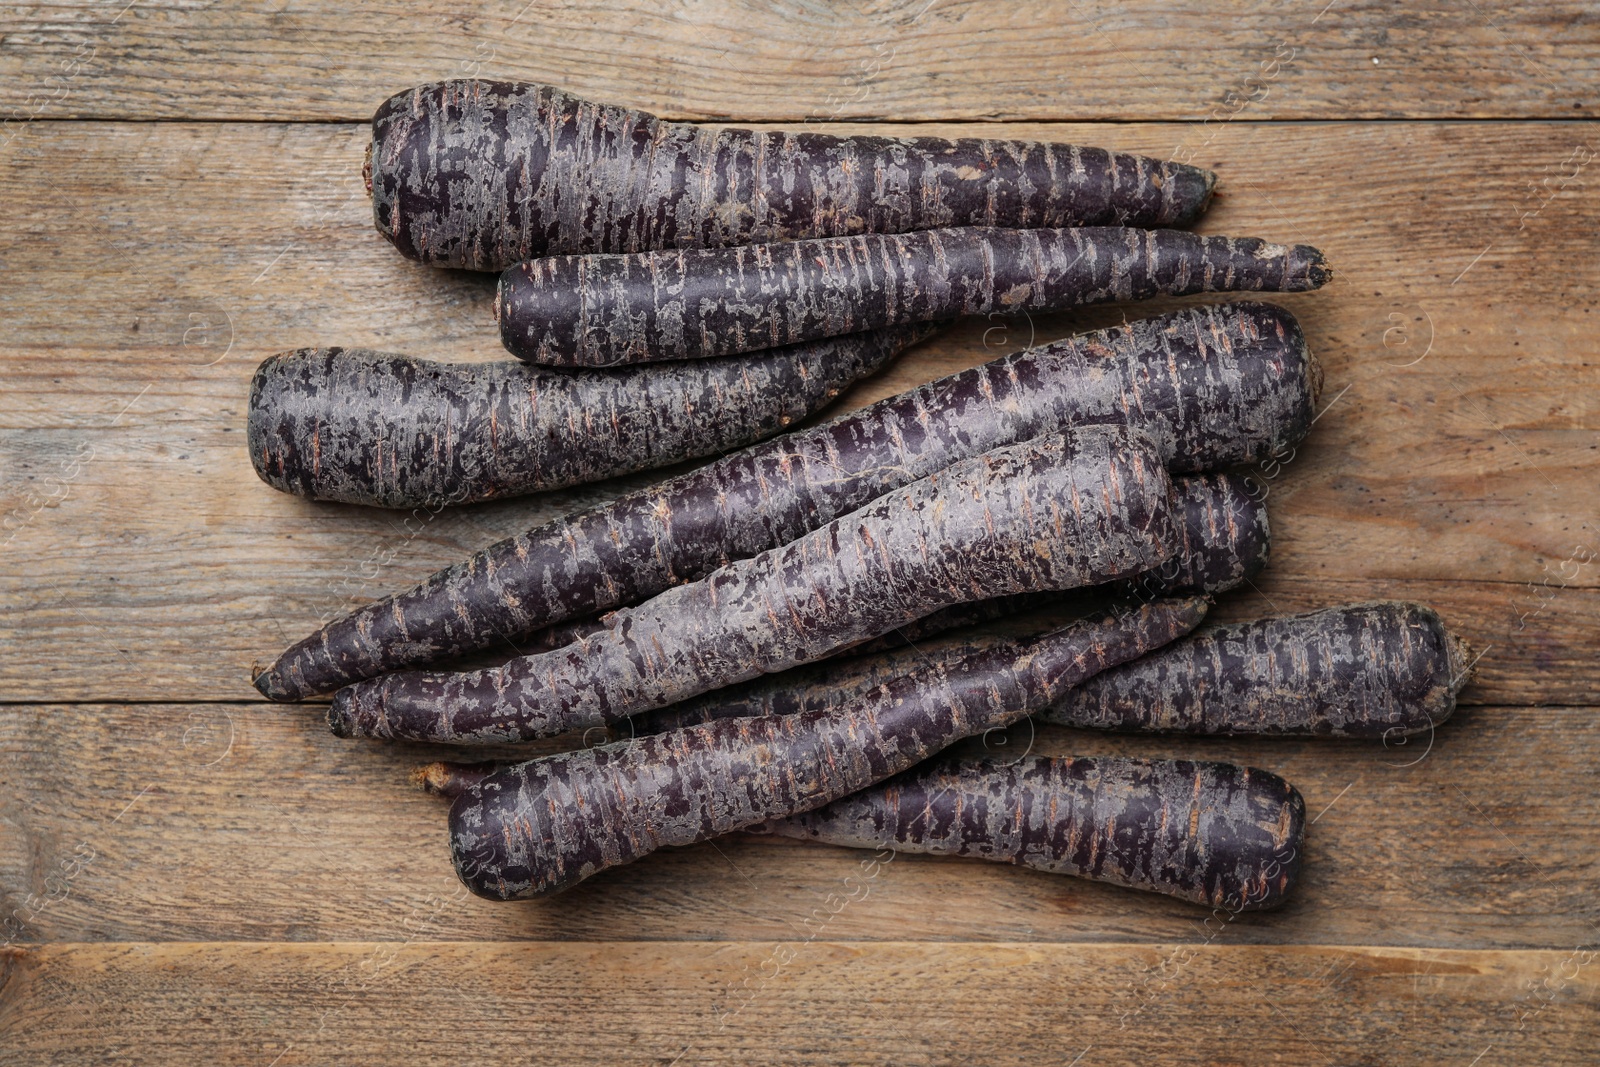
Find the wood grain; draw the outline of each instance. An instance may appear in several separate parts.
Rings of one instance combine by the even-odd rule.
[[[15,209],[0,236],[0,266],[30,283],[11,292],[6,335],[0,339],[0,504],[8,565],[0,575],[0,699],[23,701],[252,699],[246,673],[329,615],[407,584],[513,530],[616,492],[617,483],[481,507],[411,515],[297,501],[258,483],[243,452],[244,396],[255,363],[278,349],[337,342],[460,359],[497,356],[489,279],[408,264],[373,234],[356,174],[363,133],[341,126],[48,123],[11,148],[0,191]],[[1600,368],[1587,353],[1600,271],[1590,243],[1600,211],[1572,154],[1595,134],[1592,124],[1235,125],[1224,130],[1202,161],[1222,171],[1224,193],[1203,229],[1317,243],[1339,274],[1324,292],[1287,297],[1327,369],[1326,410],[1300,454],[1269,478],[1276,559],[1257,589],[1221,605],[1226,618],[1385,596],[1425,599],[1484,654],[1468,702],[1600,704],[1590,651],[1600,612],[1597,580],[1595,396]],[[1159,308],[1142,305],[1025,322],[971,321],[852,392],[849,407],[1029,343]],[[1187,126],[1007,126],[1007,130],[1151,151],[1186,135]]]
[[[721,1063],[1578,1064],[1599,1044],[1595,827],[1600,821],[1600,685],[1592,653],[1600,618],[1596,325],[1595,84],[1600,17],[1581,0],[1457,4],[1447,0],[983,5],[961,0],[540,4],[503,0],[469,11],[414,4],[50,0],[0,9],[0,246],[6,321],[0,336],[0,985],[0,1063],[246,1063],[519,1061]],[[388,94],[426,79],[482,75],[534,79],[677,118],[1074,141],[1180,159],[1218,170],[1222,192],[1200,229],[1321,245],[1339,275],[1324,292],[1286,298],[1328,371],[1323,416],[1293,460],[1267,470],[1275,559],[1262,580],[1215,611],[1231,619],[1385,596],[1426,600],[1484,654],[1454,720],[1406,746],[1108,736],[1043,727],[986,739],[989,750],[1231,759],[1274,770],[1302,788],[1312,820],[1303,885],[1285,910],[1227,918],[1165,898],[973,861],[897,855],[865,883],[860,852],[745,835],[652,856],[551,900],[499,906],[466,895],[448,864],[444,807],[406,781],[438,748],[340,742],[321,725],[322,709],[260,703],[246,673],[327,616],[404,585],[511,531],[647,480],[649,476],[518,501],[411,515],[293,500],[256,481],[243,448],[245,386],[262,357],[292,347],[344,343],[454,359],[500,358],[488,277],[416,267],[375,236],[358,169],[369,114]],[[853,407],[1017,348],[1165,304],[1021,321],[968,321],[854,390]]]
[[[869,0],[848,4],[722,0],[660,6],[621,0],[579,5],[500,0],[468,10],[436,4],[302,2],[292,5],[246,0],[217,4],[51,0],[9,8],[0,20],[0,113],[17,125],[35,117],[365,121],[382,99],[413,84],[442,78],[483,76],[547,81],[580,94],[680,117],[799,122],[841,119],[1182,119],[1223,123],[1230,118],[1546,117],[1593,114],[1600,20],[1583,0],[1520,0],[1496,4],[1346,0],[1085,3],[1078,0],[1004,6],[961,0]]]
[[[291,1064],[494,1061],[706,1063],[1579,1064],[1599,1045],[1595,827],[1600,821],[1600,681],[1592,660],[1600,618],[1596,325],[1595,99],[1600,16],[1582,0],[1484,2],[1351,0],[980,4],[964,0],[542,4],[503,0],[469,10],[423,4],[45,0],[0,9],[0,268],[0,914],[0,1062]],[[1215,610],[1231,619],[1378,597],[1424,599],[1484,654],[1454,719],[1408,746],[1137,737],[1021,727],[970,749],[1231,759],[1277,771],[1302,788],[1312,820],[1303,885],[1285,910],[1230,918],[1164,898],[973,861],[897,855],[865,883],[860,852],[743,835],[650,857],[551,900],[499,906],[466,895],[448,864],[444,807],[406,781],[438,748],[339,742],[321,724],[322,709],[260,703],[246,673],[327,616],[409,583],[501,536],[650,476],[517,501],[412,515],[292,500],[256,481],[243,448],[245,386],[261,358],[287,348],[344,343],[454,359],[500,358],[488,278],[408,264],[375,235],[358,168],[371,111],[392,92],[431,78],[529,78],[680,119],[1078,141],[1216,168],[1222,192],[1200,229],[1321,245],[1339,275],[1326,291],[1287,298],[1328,370],[1323,416],[1295,458],[1257,474],[1270,486],[1275,560],[1262,579]],[[1166,304],[1021,321],[968,321],[852,391],[853,407],[1017,348]]]
[[[569,1063],[932,1064],[936,1063],[1221,1064],[1465,1064],[1492,1051],[1495,1063],[1587,1065],[1600,1031],[1592,950],[1452,951],[1383,948],[1073,945],[845,944],[803,935],[767,943],[458,944],[434,941],[423,912],[409,943],[284,945],[190,944],[56,945],[7,950],[0,960],[0,1031],[10,1043],[61,1065],[161,1059],[219,1064],[459,1063],[469,1048],[473,1059]]]
[[[787,937],[833,894],[856,891],[865,853],[781,839],[738,836],[650,856],[548,900],[497,904],[464,895],[449,862],[444,804],[407,781],[416,766],[461,750],[342,741],[330,736],[315,709],[258,704],[13,706],[0,715],[0,827],[0,918],[14,917],[4,934],[28,941],[370,941],[402,939],[404,918],[431,899],[450,899],[426,936],[443,940],[767,940]],[[1022,726],[967,746],[970,751],[1220,759],[1278,772],[1302,791],[1311,822],[1301,885],[1282,911],[1241,915],[1227,926],[1226,944],[1383,944],[1440,948],[1556,947],[1600,939],[1592,828],[1600,819],[1600,721],[1593,708],[1472,708],[1409,744],[1159,738]],[[1155,895],[986,863],[905,855],[884,864],[863,897],[828,923],[830,940],[982,940],[1058,942],[1192,942],[1206,939],[1205,909]],[[519,751],[532,754],[561,746],[548,742]]]

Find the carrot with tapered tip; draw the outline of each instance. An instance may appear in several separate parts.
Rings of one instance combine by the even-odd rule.
[[[975,858],[1161,893],[1196,903],[1238,911],[1271,909],[1284,903],[1296,883],[1304,852],[1305,808],[1299,790],[1270,772],[1225,763],[1134,759],[1122,757],[979,759],[941,756],[818,809],[744,828],[751,832],[902,853]],[[425,791],[453,800],[514,764],[438,762],[419,769],[412,777]]]
[[[360,349],[305,349],[276,355],[261,363],[252,381],[247,428],[248,450],[260,478],[276,489],[313,499],[408,509],[476,502],[572,486],[727,451],[773,435],[824,407],[850,385],[880,369],[899,353],[934,331],[930,326],[875,331],[776,349],[741,359],[564,374],[545,372],[518,362],[442,363]]]
[[[376,109],[365,170],[377,228],[402,254],[436,266],[498,271],[530,257],[569,253],[717,247],[863,233],[894,233],[954,226],[1058,227],[1079,225],[1186,226],[1208,203],[1216,176],[1185,164],[1071,145],[988,138],[891,137],[707,127],[667,121],[634,109],[591,103],[546,85],[473,80],[428,83],[393,96]]]
[[[849,650],[847,655],[775,675],[770,675],[636,716],[616,729],[622,737],[660,732],[714,719],[772,714],[790,714],[839,706],[878,684],[924,665],[963,657],[1005,639],[993,634],[961,634],[930,643],[928,639],[958,628],[996,620],[1040,607],[1090,603],[1109,594],[1142,603],[1163,596],[1196,593],[1215,595],[1234,587],[1264,569],[1271,549],[1265,501],[1249,492],[1247,477],[1231,474],[1185,476],[1174,481],[1175,509],[1181,517],[1178,552],[1152,571],[1100,588],[1067,592],[1025,593],[948,607]]]
[[[826,806],[753,828],[771,834],[851,847],[982,859],[1152,891],[1231,911],[1262,910],[1282,905],[1297,879],[1304,852],[1305,806],[1299,791],[1275,774],[1227,763],[1099,757],[1054,759],[1027,755],[1017,760],[939,758]]]
[[[1169,479],[1153,442],[1126,427],[1089,427],[985,453],[907,486],[774,550],[740,561],[608,617],[605,630],[563,648],[471,673],[396,673],[338,691],[327,715],[335,734],[466,743],[526,740],[620,721],[632,714],[824,657],[953,603],[1033,589],[1065,589],[1097,584],[1146,570],[1171,555],[1177,543]]]
[[[1172,640],[1196,625],[1205,613],[1204,599],[1158,601],[1135,610],[1083,621],[1033,641],[1003,644],[948,666],[925,668],[883,685],[841,709],[806,714],[723,720],[672,732],[532,760],[491,774],[453,800],[449,817],[451,846],[456,870],[470,891],[499,900],[545,895],[568,887],[602,870],[638,859],[660,847],[691,844],[737,829],[816,808],[907,769],[957,740],[1008,724],[1042,706],[1095,673]]]
[[[1270,554],[1268,514],[1263,496],[1253,491],[1248,476],[1224,473],[1183,476],[1174,480],[1175,509],[1180,521],[1178,552],[1153,570],[1104,588],[1066,592],[1026,592],[955,605],[942,609],[847,651],[854,656],[912,645],[955,629],[993,622],[1046,607],[1063,607],[1074,601],[1084,603],[1106,596],[1138,600],[1191,593],[1220,594],[1253,577],[1265,567]],[[536,635],[536,645],[529,652],[560,648],[607,628],[602,618],[550,627]],[[769,676],[744,686],[783,685],[783,676]],[[646,714],[642,719],[666,715],[685,705],[677,705],[662,712]],[[727,694],[725,690],[702,699],[710,701]]]
[[[669,360],[725,356],[886,326],[970,316],[1060,311],[1087,304],[1214,292],[1297,292],[1319,288],[1331,276],[1316,248],[1164,230],[1106,227],[1011,231],[982,227],[898,235],[868,235],[723,249],[538,258],[503,272],[494,304],[503,342],[510,352],[533,363],[566,367],[603,367]]]
[[[1456,694],[1469,681],[1472,658],[1468,646],[1447,629],[1436,612],[1421,603],[1376,602],[1326,609],[1299,615],[1209,626],[1178,643],[1100,677],[1070,694],[1043,714],[1043,720],[1069,726],[1214,734],[1262,734],[1388,739],[1427,733],[1454,711]]]
[[[1013,354],[914,389],[828,423],[744,449],[701,468],[499,542],[420,584],[331,622],[285,651],[253,680],[273,700],[301,699],[371,677],[514,642],[547,626],[631,604],[797,537],[896,488],[983,451],[1080,424],[1138,422],[1170,441],[1169,464],[1176,471],[1206,470],[1263,459],[1299,440],[1311,425],[1321,374],[1292,315],[1269,304],[1190,308]]]

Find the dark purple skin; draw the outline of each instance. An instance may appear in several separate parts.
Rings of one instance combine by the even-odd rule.
[[[1304,853],[1304,801],[1294,787],[1270,772],[1217,762],[1153,761],[1115,757],[1074,758],[968,759],[940,756],[880,783],[811,811],[746,828],[748,832],[806,839],[848,847],[982,859],[1166,894],[1192,902],[1237,912],[1281,906],[1295,885]],[[418,770],[414,779],[427,791],[451,800],[514,764],[438,762]]]
[[[977,638],[941,640],[915,648],[903,646],[863,655],[849,653],[707,693],[657,710],[639,714],[613,728],[616,739],[656,734],[721,719],[810,712],[835,709],[859,697],[879,685],[932,663],[949,663],[1005,641],[999,634]]]
[[[269,357],[258,369],[252,382],[247,433],[251,456],[259,477],[276,489],[311,499],[404,508],[470,503],[587,483],[727,451],[776,434],[824,407],[855,381],[874,373],[933,330],[897,328],[785,347],[743,358],[605,371],[551,373],[518,362],[442,363],[357,349],[304,349]]]
[[[1096,593],[1143,602],[1162,596],[1199,592],[1216,596],[1260,574],[1270,558],[1270,538],[1266,503],[1245,475],[1225,473],[1195,475],[1174,479],[1175,497],[1181,518],[1179,552],[1155,568]],[[974,626],[1053,605],[1060,605],[1085,594],[1047,591],[1025,593],[950,606],[850,650],[862,654],[913,644],[953,629]]]
[[[1274,773],[1223,763],[1102,757],[1078,758],[965,759],[941,757],[829,805],[760,826],[762,832],[856,848],[983,859],[1170,895],[1191,902],[1236,912],[1270,909],[1282,904],[1296,882],[1304,852],[1305,806],[1299,791]]]
[[[1175,501],[1182,519],[1180,551],[1155,569],[1101,590],[1062,592],[1029,592],[955,605],[933,613],[849,650],[854,655],[906,646],[954,629],[979,625],[1042,608],[1100,595],[1143,601],[1160,596],[1194,593],[1220,594],[1259,574],[1271,555],[1266,503],[1245,475],[1224,473],[1185,476],[1174,480]],[[591,619],[549,627],[535,635],[527,652],[557,649],[605,628],[603,619]]]
[[[1077,588],[1139,573],[1169,557],[1177,543],[1169,476],[1149,439],[1125,427],[1089,427],[985,453],[889,494],[786,545],[728,565],[698,582],[682,585],[607,617],[605,630],[564,648],[511,661],[501,667],[469,672],[400,672],[338,691],[327,717],[335,734],[462,744],[524,741],[619,722],[632,714],[819,659],[953,603],[1024,590]]]
[[[776,675],[769,675],[636,716],[614,729],[621,737],[656,733],[718,718],[794,713],[837,707],[882,682],[928,663],[957,659],[1004,639],[995,635],[964,635],[936,642],[940,634],[1043,607],[1090,603],[1107,595],[1143,604],[1158,597],[1199,593],[1213,596],[1238,585],[1263,570],[1271,550],[1265,501],[1248,492],[1248,479],[1240,474],[1186,476],[1174,481],[1175,503],[1182,516],[1179,553],[1154,570],[1125,581],[1088,591],[1027,593],[958,605],[933,613],[881,637],[847,650],[847,654]]]
[[[531,257],[577,253],[622,253],[675,248],[716,248],[755,243],[963,226],[1058,227],[1079,225],[1186,226],[1199,216],[1210,199],[1215,175],[1183,164],[1077,146],[993,139],[895,138],[709,127],[663,120],[636,110],[591,103],[544,85],[460,80],[422,85],[387,99],[374,113],[366,176],[377,228],[404,255],[435,266],[499,271]]]
[[[1041,716],[1045,721],[1076,727],[1192,733],[1389,739],[1429,732],[1453,713],[1456,693],[1469,681],[1471,652],[1427,606],[1405,602],[1374,602],[1280,618],[1208,626],[1184,640],[1098,678],[1069,694]]]
[[[1134,420],[1170,439],[1170,467],[1179,473],[1261,461],[1299,441],[1310,427],[1322,374],[1291,314],[1270,304],[1240,303],[1187,309],[1010,355],[893,397],[830,422],[745,449],[696,470],[497,543],[414,587],[333,621],[293,646],[254,679],[260,692],[275,700],[298,700],[376,675],[495,648],[562,621],[588,618],[702,577],[723,564],[785,543],[900,486],[970,456],[1067,427]]]
[[[559,367],[607,367],[656,361],[726,356],[875,328],[965,316],[1060,311],[1087,304],[1214,292],[1298,292],[1320,288],[1330,276],[1318,249],[1272,244],[1256,239],[1197,235],[1180,230],[1086,227],[1071,229],[942,229],[910,234],[875,234],[733,248],[531,259],[502,273],[494,306],[506,349],[528,362]]]
[[[471,891],[492,899],[516,899],[555,893],[607,868],[635,860],[662,846],[687,845],[755,824],[817,808],[909,768],[957,740],[1005,725],[1046,704],[1094,673],[1136,656],[1192,629],[1204,615],[1205,602],[1195,599],[1157,602],[1132,611],[1083,621],[1041,639],[998,646],[952,665],[927,668],[894,680],[841,709],[807,714],[724,720],[658,735],[540,758],[491,774],[453,800],[450,813],[451,846],[457,872]]]

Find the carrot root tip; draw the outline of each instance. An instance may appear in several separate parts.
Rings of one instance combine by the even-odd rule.
[[[335,737],[348,738],[354,736],[355,707],[350,687],[337,691],[327,713],[327,722],[330,730]]]

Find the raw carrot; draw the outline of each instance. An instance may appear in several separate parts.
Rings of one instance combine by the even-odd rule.
[[[1248,477],[1232,474],[1190,476],[1174,480],[1174,495],[1181,520],[1179,552],[1153,571],[1097,589],[1016,594],[946,608],[848,650],[846,655],[715,691],[659,710],[639,714],[615,729],[621,737],[656,733],[718,718],[794,713],[837,707],[878,684],[928,663],[950,662],[1005,639],[999,635],[963,633],[946,640],[929,642],[941,634],[1044,607],[1085,606],[1108,595],[1141,603],[1163,596],[1193,593],[1216,594],[1236,586],[1264,568],[1270,551],[1265,501],[1250,493]]]
[[[745,828],[749,832],[807,839],[835,845],[906,853],[978,858],[1162,893],[1197,903],[1239,911],[1271,909],[1283,903],[1295,885],[1304,854],[1305,802],[1294,787],[1270,772],[1223,763],[1119,758],[964,758],[945,755],[819,808]],[[418,770],[413,777],[428,792],[453,800],[515,764],[436,762]]]
[[[1155,568],[1103,590],[1089,591],[1142,602],[1160,596],[1196,592],[1215,595],[1227,591],[1255,576],[1266,566],[1271,551],[1266,501],[1245,474],[1195,474],[1174,481],[1175,503],[1180,518],[1178,552]],[[854,648],[852,652],[861,654],[912,644],[949,630],[981,624],[1082,597],[1082,592],[1025,592],[947,607]]]
[[[1311,422],[1320,372],[1291,314],[1270,304],[1240,303],[1218,307],[1195,307],[1017,353],[909,391],[817,427],[759,444],[678,477],[495,544],[420,584],[334,621],[294,645],[254,679],[259,691],[276,700],[302,699],[364,678],[495,647],[548,626],[630,604],[797,537],[895,488],[977,453],[1075,425],[1136,421],[1170,438],[1173,470],[1204,470],[1259,460],[1301,439]]]
[[[617,739],[661,733],[720,719],[789,714],[836,709],[884,683],[934,663],[950,663],[1003,642],[1006,638],[995,633],[926,642],[916,647],[906,645],[860,655],[846,654],[713,691],[657,710],[639,713],[614,728]]]
[[[1185,640],[1100,677],[1072,692],[1041,715],[1047,721],[1072,726],[1214,734],[1265,734],[1388,739],[1427,732],[1452,714],[1456,695],[1469,679],[1472,659],[1467,645],[1448,631],[1434,610],[1412,602],[1377,602],[1328,609],[1294,616],[1208,626]]]
[[[1200,904],[1237,911],[1270,909],[1283,903],[1297,879],[1304,849],[1305,807],[1299,791],[1274,773],[1224,763],[1108,757],[1055,759],[1033,756],[1014,760],[940,757],[826,806],[762,825],[760,831],[844,846],[946,856],[972,857],[1158,892]]]
[[[1175,507],[1181,522],[1179,551],[1155,569],[1102,589],[1065,592],[1029,592],[952,605],[848,650],[853,656],[917,643],[950,630],[984,624],[1039,609],[1105,596],[1143,601],[1160,596],[1199,592],[1214,595],[1229,590],[1258,574],[1266,565],[1271,551],[1266,501],[1246,475],[1226,473],[1183,476],[1174,480]],[[526,653],[556,649],[605,629],[603,619],[595,618],[547,627],[527,642]]]
[[[328,714],[335,734],[467,743],[526,740],[620,721],[631,714],[820,658],[951,604],[998,593],[1078,587],[1117,579],[1147,569],[1170,555],[1176,545],[1170,481],[1151,441],[1126,427],[1101,426],[1037,439],[974,457],[889,494],[786,545],[734,563],[606,618],[606,629],[570,646],[473,673],[395,673],[338,691]]]
[[[1094,673],[1165,643],[1192,628],[1205,613],[1203,599],[1155,602],[1133,612],[1087,620],[1037,640],[998,646],[947,667],[927,668],[888,683],[843,708],[825,712],[717,721],[679,731],[539,758],[490,774],[453,800],[450,813],[451,846],[457,872],[471,891],[497,900],[556,893],[606,868],[633,861],[662,846],[689,844],[754,824],[816,808],[900,772],[958,740],[1015,721]]]
[[[1164,230],[1110,227],[1014,230],[979,227],[904,234],[874,234],[732,248],[537,258],[503,272],[494,305],[506,349],[529,362],[561,367],[605,367],[655,361],[725,356],[892,325],[978,315],[1059,311],[1086,304],[1213,292],[1262,291],[1295,292],[1319,288],[1330,275],[1315,248]]]
[[[723,128],[664,121],[641,111],[592,103],[544,85],[458,79],[423,85],[387,99],[374,113],[366,170],[377,229],[405,255],[432,265],[496,271],[536,255],[704,247],[957,226],[1058,227],[1076,225],[1184,226],[1195,220],[1210,199],[1215,175],[1179,163],[1068,145],[996,139],[897,138]]]
[[[246,436],[258,476],[276,489],[313,499],[404,508],[475,502],[580,484],[726,451],[774,434],[827,405],[852,383],[879,370],[901,351],[933,331],[919,327],[875,331],[780,348],[745,358],[564,374],[545,372],[518,362],[440,363],[358,349],[305,349],[269,357],[252,381]]]

